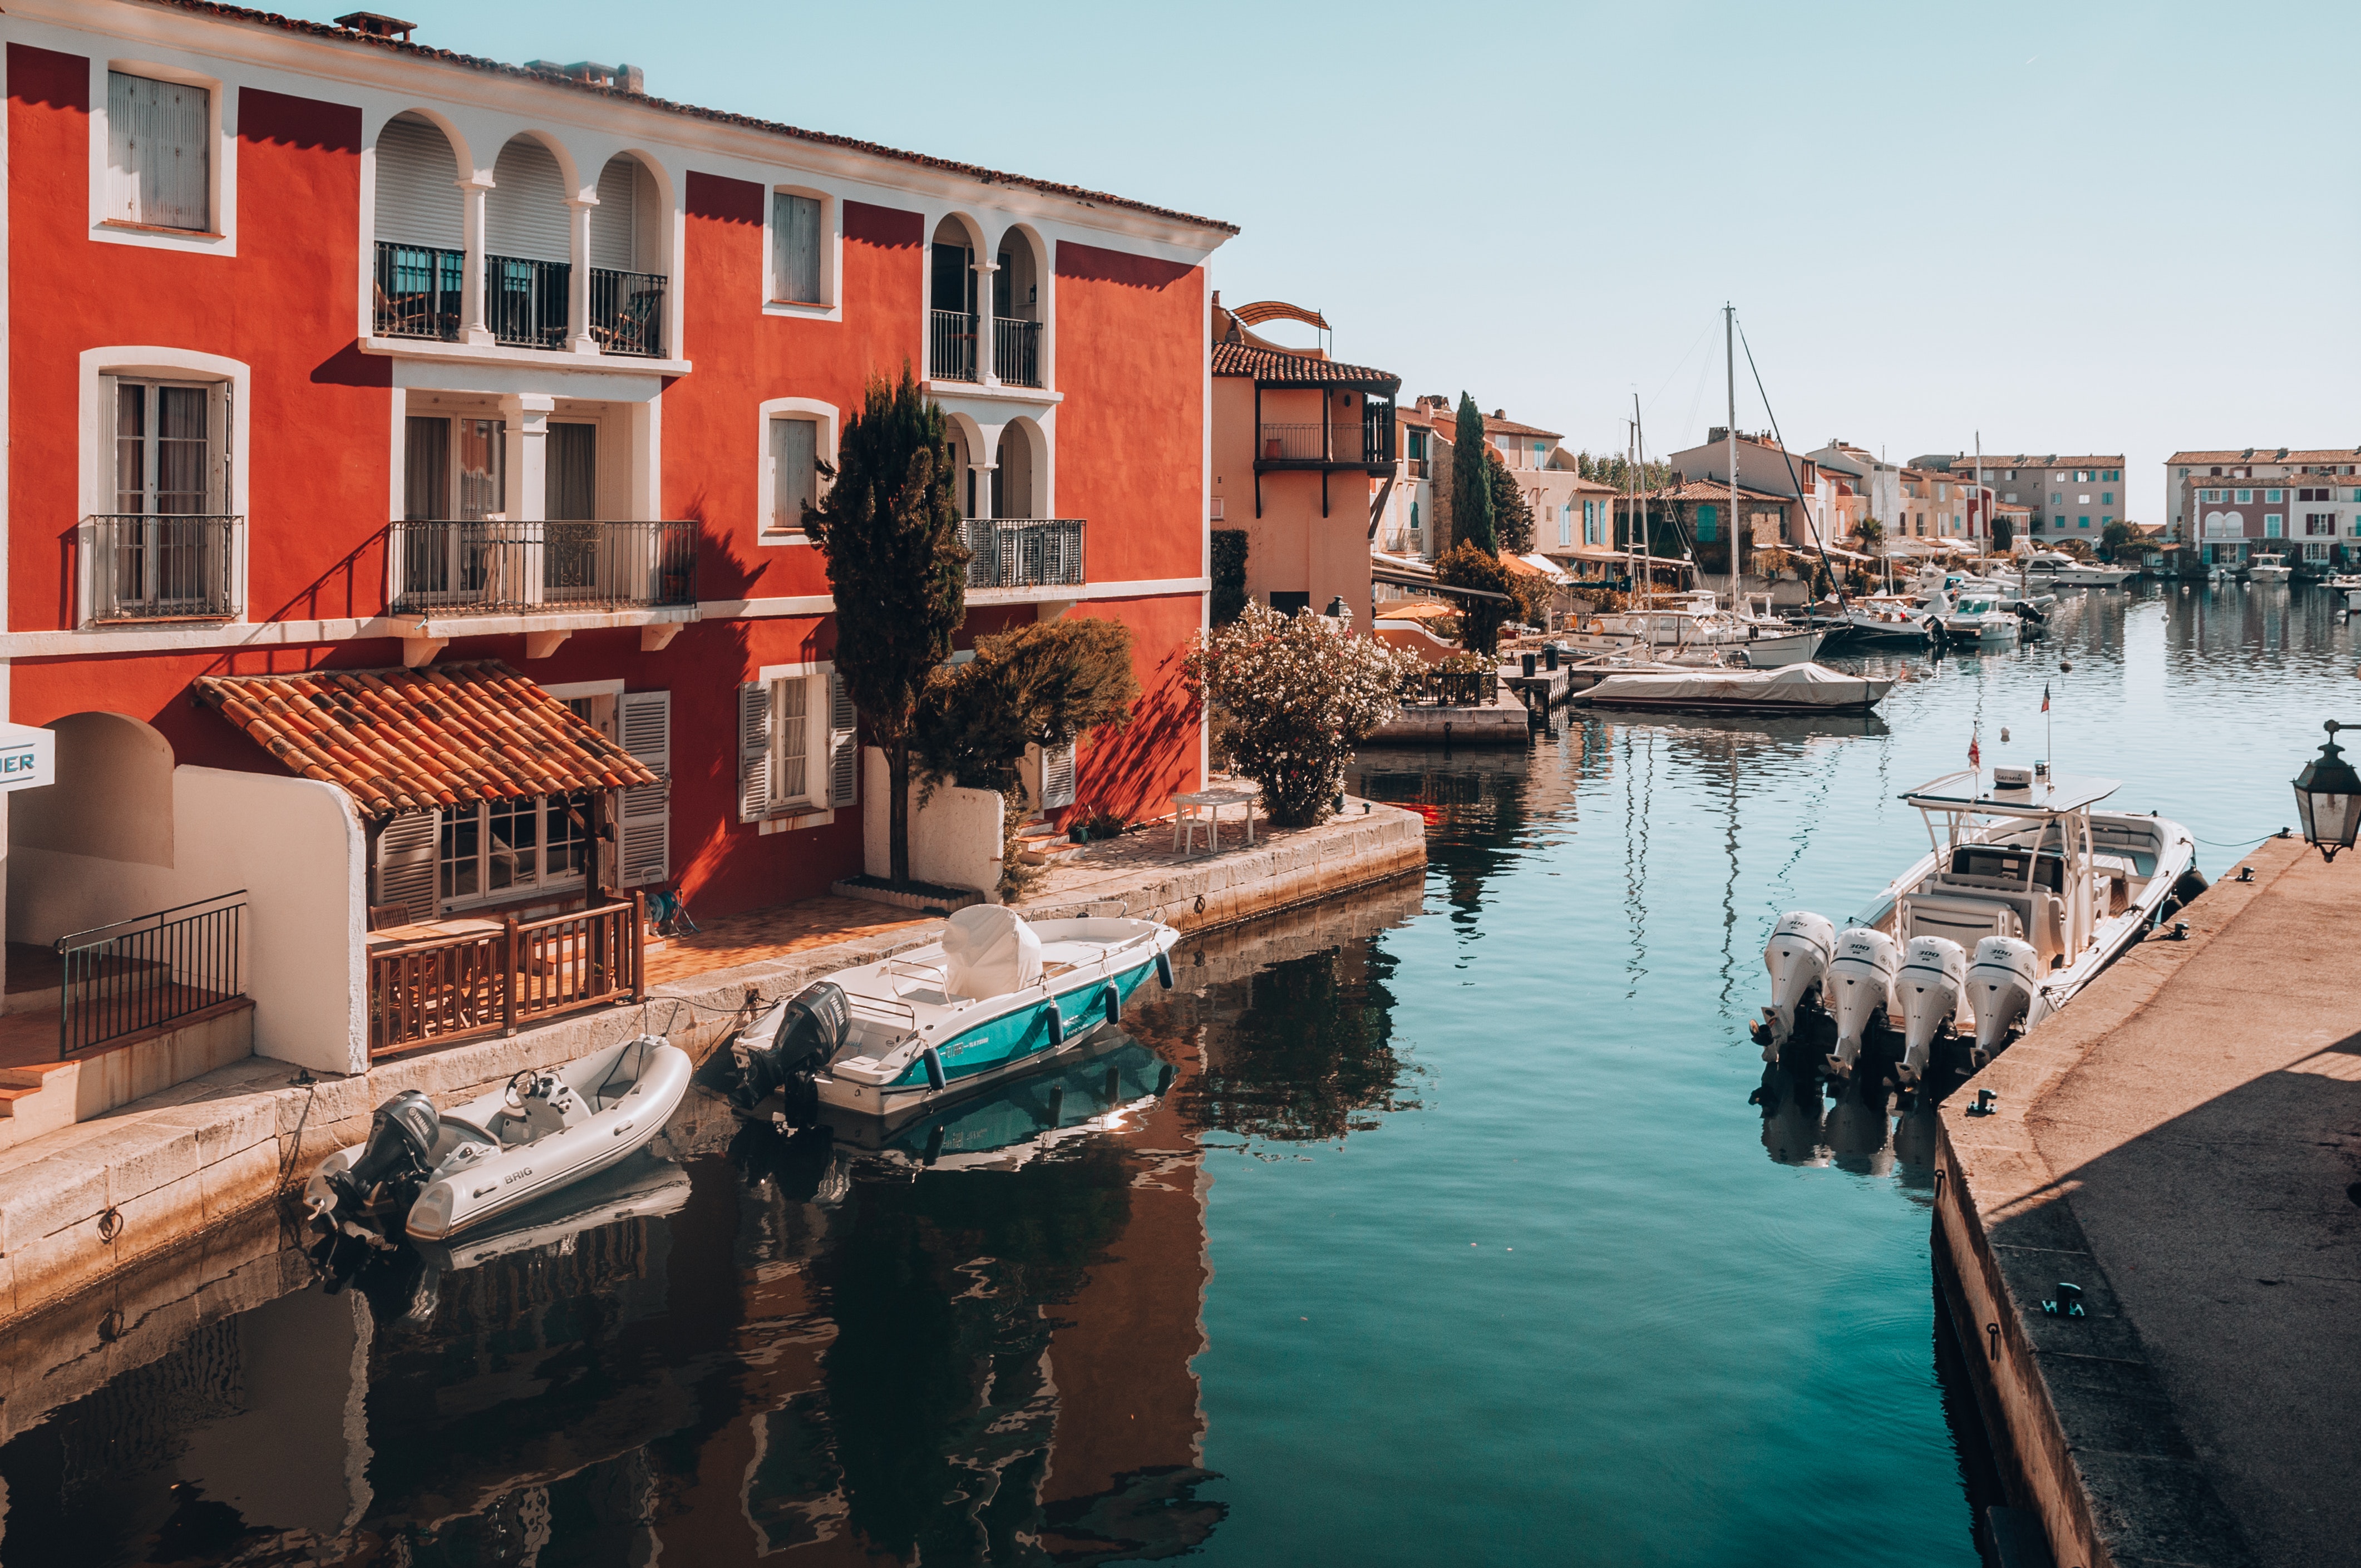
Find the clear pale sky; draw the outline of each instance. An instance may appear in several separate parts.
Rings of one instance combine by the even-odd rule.
[[[1635,389],[1655,453],[1695,443],[1723,413],[1719,306],[1734,302],[1789,443],[1806,448],[1838,436],[1896,457],[1963,448],[2125,452],[2133,519],[2160,521],[2162,457],[2180,446],[2358,445],[2355,148],[2361,107],[2350,78],[2361,7],[2081,5],[836,5],[401,0],[423,43],[494,57],[641,64],[651,93],[1114,192],[1235,223],[1243,231],[1213,258],[1225,302],[1286,298],[1326,313],[1338,356],[1401,374],[1405,393],[1471,391],[1484,408],[1565,433],[1568,446],[1619,450]],[[1741,427],[1763,422],[1741,362]]]

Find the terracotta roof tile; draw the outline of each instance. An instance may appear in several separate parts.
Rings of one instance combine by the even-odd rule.
[[[476,802],[660,783],[659,776],[530,680],[499,661],[481,661],[411,670],[317,671],[290,675],[198,677],[196,693],[291,772],[346,788],[364,815],[376,817]]]
[[[1249,378],[1267,383],[1280,382],[1361,387],[1390,396],[1400,390],[1400,378],[1379,369],[1224,341],[1213,345],[1212,375]]]
[[[2230,464],[2257,463],[2276,466],[2284,463],[2304,464],[2353,462],[2361,455],[2361,447],[2343,449],[2283,449],[2276,447],[2258,447],[2248,449],[2191,451],[2176,452],[2165,460],[2167,465]]]

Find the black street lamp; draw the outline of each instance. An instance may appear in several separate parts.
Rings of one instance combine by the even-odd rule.
[[[2318,756],[2309,762],[2292,783],[2305,839],[2321,850],[2324,861],[2332,861],[2337,852],[2352,847],[2361,825],[2361,773],[2345,762],[2333,737],[2341,729],[2361,729],[2330,720],[2323,725],[2330,737]]]

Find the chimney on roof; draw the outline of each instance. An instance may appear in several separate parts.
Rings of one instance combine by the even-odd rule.
[[[1505,409],[1496,409],[1491,417],[1497,420],[1505,421]]]
[[[334,18],[336,26],[374,37],[407,43],[417,24],[380,14],[357,11]]]

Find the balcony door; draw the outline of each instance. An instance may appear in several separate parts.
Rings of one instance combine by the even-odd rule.
[[[593,596],[599,587],[598,554],[599,527],[596,521],[597,425],[553,421],[548,423],[544,452],[544,533],[542,565],[544,598],[560,599]]]
[[[493,589],[497,525],[505,516],[505,422],[495,419],[413,414],[405,422],[404,528],[401,532],[399,599],[412,607],[472,603]]]
[[[151,619],[225,613],[229,557],[227,527],[230,389],[226,383],[173,383],[108,377],[107,408],[113,422],[115,512],[98,549],[103,558],[93,587],[103,600],[99,619]]]

